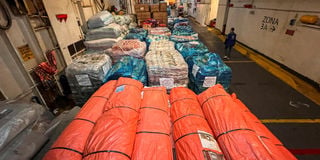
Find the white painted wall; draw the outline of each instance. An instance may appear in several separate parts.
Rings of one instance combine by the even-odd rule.
[[[239,41],[258,51],[310,79],[320,84],[320,56],[319,51],[320,29],[309,28],[303,26],[299,23],[293,26],[289,25],[290,20],[298,16],[297,23],[302,15],[311,14],[320,16],[320,0],[270,0],[266,1],[262,0],[255,0],[253,4],[254,8],[252,9],[242,8],[244,2],[241,0],[232,0],[231,3],[233,3],[235,7],[230,7],[227,25],[227,32],[231,27],[235,27],[238,41]],[[221,30],[222,28],[223,14],[225,6],[224,2],[220,2],[217,21],[217,28]],[[267,30],[260,29],[266,16],[278,19],[278,24],[274,25],[267,23]],[[287,29],[296,30],[293,36],[285,34]],[[276,27],[274,31],[271,30],[272,26]]]
[[[72,61],[72,59],[68,50],[67,46],[78,41],[82,39],[82,35],[80,27],[78,26],[77,19],[77,12],[74,8],[74,6],[71,1],[67,0],[54,0],[56,1],[48,0],[43,0],[43,2],[50,20],[53,29],[57,39],[63,55],[65,61],[68,66]],[[57,14],[68,14],[68,18],[66,22],[62,21],[62,22],[58,21],[56,17]]]

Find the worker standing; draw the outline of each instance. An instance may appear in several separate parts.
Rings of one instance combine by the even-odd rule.
[[[236,34],[234,32],[235,29],[232,26],[230,33],[228,34],[226,39],[224,43],[225,45],[225,55],[223,59],[226,60],[230,60],[231,56],[231,50],[235,44],[236,40]]]

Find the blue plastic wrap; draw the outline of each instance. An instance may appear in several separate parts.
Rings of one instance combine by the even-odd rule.
[[[128,34],[126,35],[124,39],[139,39],[141,41],[145,41],[146,38],[148,33],[146,32],[148,31],[142,28],[133,28],[131,29],[130,29]]]
[[[178,43],[181,42],[198,41],[199,39],[198,34],[196,33],[194,33],[194,34],[186,36],[182,35],[171,35],[170,38],[171,41],[178,42]]]
[[[146,36],[145,38],[143,35],[135,33],[128,33],[125,37],[124,39],[137,39],[141,41],[145,41]]]
[[[178,26],[173,29],[172,34],[174,35],[178,35],[189,36],[196,33],[192,30],[192,27],[188,25],[189,26]]]
[[[139,34],[144,37],[147,37],[148,32],[146,32],[148,31],[142,28],[133,28],[129,30],[129,33],[134,33]]]
[[[175,24],[183,22],[189,22],[189,19],[187,18],[175,18],[173,22]]]
[[[175,47],[182,55],[185,59],[190,56],[201,55],[202,55],[209,52],[209,49],[202,43],[198,41],[192,41],[190,42],[180,43],[176,43]]]
[[[128,77],[133,79],[138,80],[144,84],[146,87],[147,83],[147,75],[146,64],[144,60],[142,59],[135,58],[130,56],[124,56],[116,63],[113,66],[109,71],[105,77],[104,80],[104,82],[106,82],[110,80],[116,80],[121,77]]]
[[[230,85],[232,76],[232,72],[230,68],[221,60],[220,56],[214,53],[206,53],[206,54],[198,56],[189,57],[187,60],[189,71],[189,77],[190,81],[189,86],[194,92],[198,94],[202,92],[213,85],[220,83],[225,89],[228,89]]]
[[[146,42],[148,46],[152,43],[151,42],[163,40],[169,40],[169,36],[163,35],[148,35],[147,39],[146,37]]]

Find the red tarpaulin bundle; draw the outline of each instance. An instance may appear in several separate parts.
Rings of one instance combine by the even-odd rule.
[[[178,87],[171,90],[170,98],[171,106],[171,117],[173,124],[173,136],[175,143],[177,158],[180,160],[219,160],[224,158],[218,144],[215,140],[212,132],[204,116],[199,103],[195,94],[190,90],[186,88]]]
[[[115,89],[116,81],[110,81],[105,84],[97,91],[96,91],[82,108],[80,112],[76,116],[74,119],[62,133],[59,137],[51,147],[49,151],[45,154],[44,160],[60,160],[64,159],[81,160],[87,139],[94,125],[98,118],[102,115],[105,105],[114,89]]]
[[[127,78],[119,78],[115,90],[111,96],[108,102],[105,106],[103,115],[100,117],[92,130],[87,142],[85,151],[84,152],[83,159],[108,160],[126,160],[131,159],[131,156],[133,149],[136,131],[138,118],[138,112],[140,107],[141,101],[141,91],[143,87],[142,83],[136,80],[131,79]]]
[[[270,135],[268,134],[263,134],[263,130],[258,130],[255,122],[257,121],[256,117],[251,114],[249,114],[248,110],[240,101],[236,101],[234,97],[232,97],[225,91],[221,85],[215,85],[199,95],[198,98],[206,118],[208,122],[212,129],[213,127],[214,134],[220,145],[226,158],[230,160],[237,159],[235,160],[244,159],[263,159],[267,160],[268,159],[272,160],[279,159],[290,159],[290,157],[286,157],[282,152],[272,145],[267,141],[265,142],[261,136],[264,135]]]
[[[168,96],[164,87],[154,87],[152,88],[143,88],[142,93],[143,99],[141,105],[139,117],[139,122],[137,128],[136,137],[133,155],[132,156],[132,160],[173,160],[172,151],[172,143],[170,138],[171,124],[169,114],[169,108],[168,103],[169,101]]]

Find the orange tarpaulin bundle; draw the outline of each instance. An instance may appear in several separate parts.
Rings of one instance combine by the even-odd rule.
[[[127,78],[120,78],[117,82],[116,88],[112,94],[108,102],[105,106],[103,115],[100,117],[92,130],[87,142],[85,151],[84,152],[83,159],[87,160],[91,159],[100,160],[130,160],[133,149],[137,125],[138,117],[138,112],[140,107],[141,101],[141,91],[143,87],[142,83],[136,80],[131,79]]]
[[[87,139],[94,125],[97,120],[103,113],[104,107],[116,85],[116,81],[111,81],[99,88],[99,90],[95,92],[79,112],[74,119],[62,133],[59,137],[51,147],[49,151],[45,154],[44,160],[60,160],[64,159],[81,160]]]
[[[251,124],[251,125],[253,129],[263,142],[274,159],[279,159],[293,160],[297,159],[281,142],[278,138],[274,136],[268,128],[263,124],[261,122],[255,115],[251,113],[249,109],[238,99],[237,98],[235,94],[230,95],[232,96],[233,100],[243,112],[243,116],[245,117],[247,123]]]
[[[137,128],[136,137],[133,155],[132,156],[132,160],[173,160],[172,149],[172,143],[170,138],[171,124],[169,113],[169,102],[168,96],[166,92],[166,88],[162,87],[154,87],[152,88],[144,88],[142,91],[142,95],[143,99],[141,105],[139,117],[139,122]]]
[[[212,132],[204,116],[199,103],[195,94],[190,90],[186,88],[178,87],[171,90],[170,98],[171,106],[171,117],[173,124],[173,137],[175,142],[176,152],[178,160],[222,160],[223,156],[218,144],[215,140]]]
[[[250,160],[259,159],[271,160],[280,159],[293,159],[289,155],[289,157],[271,143],[275,142],[278,139],[274,139],[274,141],[265,141],[262,136],[270,136],[271,133],[265,132],[266,128],[262,128],[261,125],[257,126],[258,119],[252,114],[248,110],[240,101],[235,98],[235,96],[231,96],[225,91],[221,85],[215,85],[199,95],[198,98],[206,118],[211,128],[213,128],[214,134],[219,143],[224,154],[226,158],[230,160],[237,159],[252,159]]]

